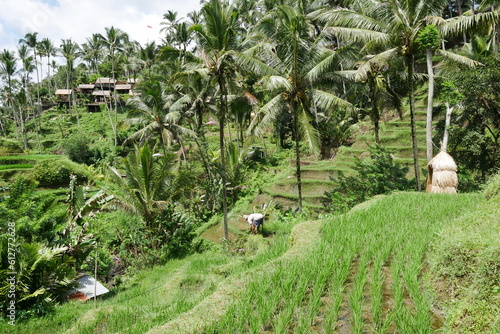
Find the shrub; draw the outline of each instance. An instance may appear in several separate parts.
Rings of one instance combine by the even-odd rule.
[[[81,166],[73,162],[62,159],[60,160],[47,160],[37,163],[34,168],[33,178],[42,186],[52,186],[69,184],[71,174],[76,175],[78,180],[82,181],[86,180],[90,177],[90,173]]]
[[[15,141],[7,139],[0,139],[0,152],[1,154],[12,153],[23,153],[23,150],[21,146]]]
[[[326,207],[333,211],[344,211],[369,198],[379,194],[386,194],[398,190],[407,190],[411,189],[411,182],[405,177],[409,167],[404,167],[399,164],[394,162],[390,152],[381,146],[376,145],[368,148],[371,154],[370,158],[363,161],[357,159],[354,169],[358,175],[354,176],[346,176],[340,172],[338,177],[331,180],[335,182],[333,190],[325,193],[326,199],[322,202]]]
[[[87,137],[76,134],[77,135],[72,135],[65,140],[62,145],[64,153],[73,161],[79,163],[83,163],[88,164],[90,159],[93,155],[88,145],[89,141]]]

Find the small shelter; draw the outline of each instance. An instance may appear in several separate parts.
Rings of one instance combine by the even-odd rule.
[[[135,89],[137,84],[137,79],[133,78],[128,78],[126,83],[131,85],[131,89]]]
[[[130,84],[117,84],[115,87],[115,91],[119,94],[129,94],[132,88],[132,85]]]
[[[116,84],[116,80],[112,78],[98,78],[95,83],[95,86],[97,89],[114,90],[115,84]]]
[[[56,102],[60,108],[62,106],[68,107],[70,104],[71,99],[72,91],[71,89],[56,89],[55,96],[56,94]]]
[[[92,93],[94,99],[92,103],[87,104],[87,108],[88,112],[100,112],[100,105],[106,103],[110,104],[111,91],[107,90],[94,90]]]
[[[78,87],[78,91],[83,94],[92,94],[93,90],[94,90],[95,86],[94,84],[80,84]]]
[[[95,102],[105,102],[105,98],[110,98],[111,95],[111,91],[107,90],[96,90],[92,92],[92,94],[95,98]]]
[[[89,275],[85,275],[75,281],[78,283],[77,288],[68,292],[68,299],[72,300],[75,299],[85,301],[91,298],[107,293],[109,290],[96,280],[96,279]]]
[[[458,182],[457,173],[457,166],[452,157],[445,152],[440,152],[427,164],[428,173],[426,181],[426,192],[431,193],[442,193],[455,194],[457,191]]]

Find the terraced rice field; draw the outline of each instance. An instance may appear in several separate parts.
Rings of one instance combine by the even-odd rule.
[[[425,273],[425,253],[437,232],[444,224],[472,208],[480,195],[433,195],[408,193],[388,196],[356,209],[347,214],[323,222],[321,236],[306,256],[277,263],[272,270],[256,274],[244,289],[243,293],[222,318],[201,332],[207,333],[432,333],[443,325],[443,320],[433,308],[430,296],[426,293],[422,278]]]

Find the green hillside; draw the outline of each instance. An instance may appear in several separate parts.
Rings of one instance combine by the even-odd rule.
[[[73,302],[58,306],[56,314],[18,324],[16,330],[23,333],[79,333],[248,333],[331,333],[431,333],[439,329],[444,333],[479,333],[456,322],[466,317],[468,325],[482,326],[482,333],[492,333],[500,318],[500,312],[491,304],[499,302],[493,287],[479,298],[467,290],[498,284],[495,278],[482,277],[483,282],[475,282],[473,287],[464,285],[463,276],[450,276],[453,264],[440,261],[458,249],[449,245],[447,232],[465,227],[480,237],[485,227],[498,229],[499,199],[486,201],[482,194],[440,195],[400,193],[378,198],[358,206],[345,215],[328,217],[318,221],[301,221],[304,218],[269,221],[266,227],[273,239],[252,236],[233,253],[215,249],[170,262],[164,266],[138,273],[133,280],[124,282],[119,288],[98,301],[95,310],[92,302]],[[491,238],[473,251],[477,255],[483,250],[499,252],[499,240]],[[465,297],[458,306],[456,296],[443,293],[453,286],[461,291]],[[473,265],[482,258],[471,256],[463,266],[471,265],[469,275],[473,275]],[[5,323],[1,331],[12,332]],[[460,250],[473,246],[474,240]],[[465,315],[468,310],[475,315]]]

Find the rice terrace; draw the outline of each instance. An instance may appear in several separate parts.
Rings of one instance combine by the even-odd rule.
[[[499,51],[500,1],[415,0],[231,0],[140,2],[125,0],[118,6],[110,1],[17,0],[15,5],[7,2],[0,13],[0,191],[0,333],[75,334],[115,333],[150,334],[304,333],[451,334],[500,333],[500,62]]]

